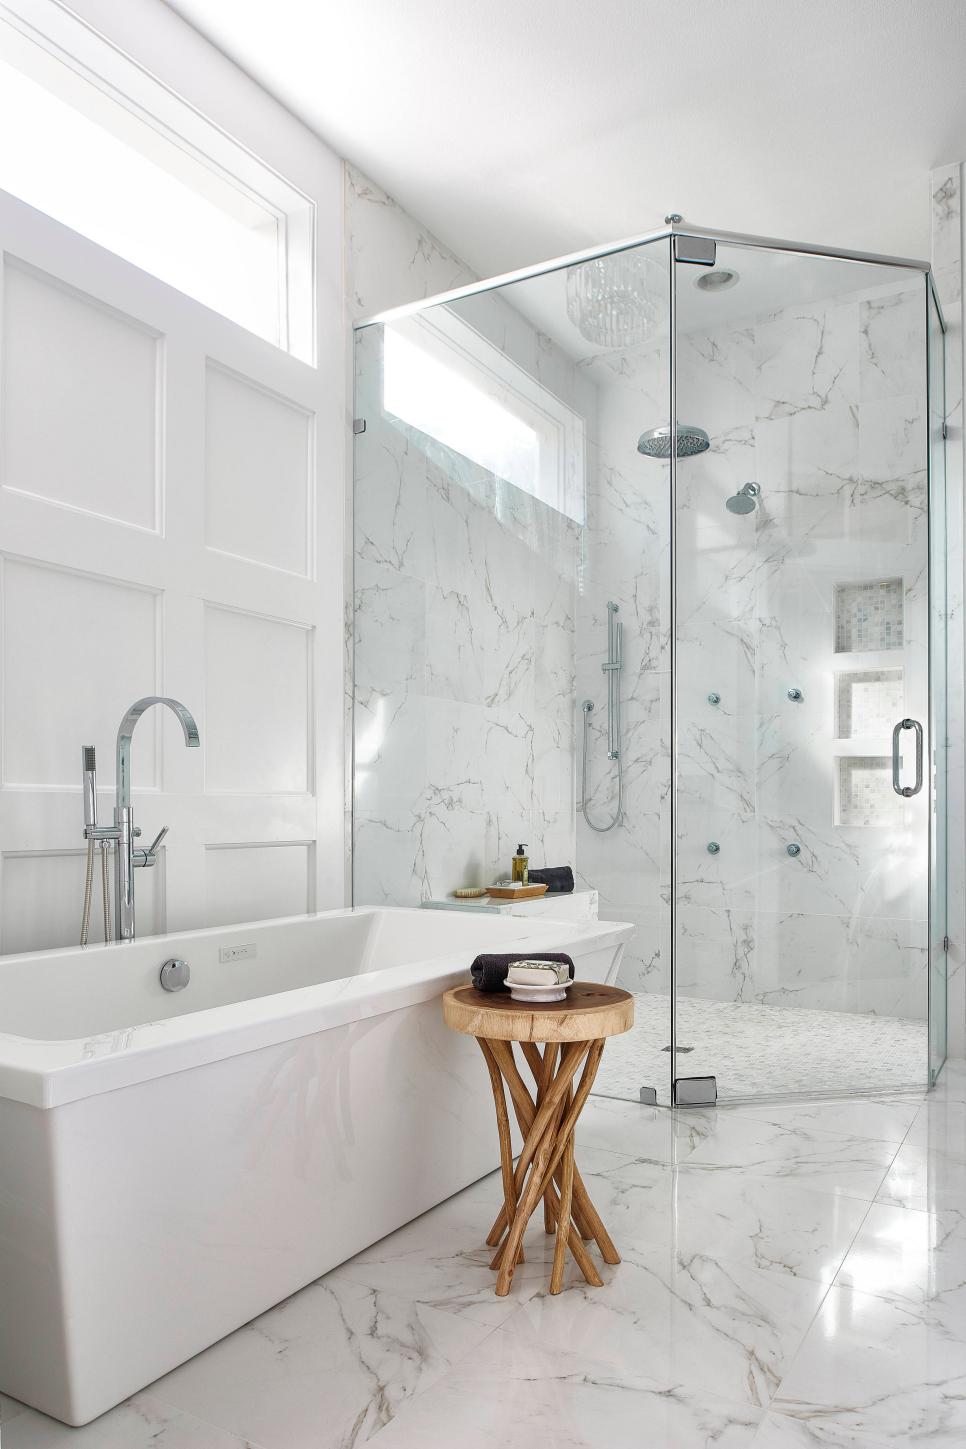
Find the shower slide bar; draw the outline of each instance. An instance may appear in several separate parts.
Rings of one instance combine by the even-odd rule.
[[[583,702],[583,730],[581,811],[588,826],[597,833],[606,833],[621,823],[623,814],[623,764],[621,754],[620,682],[622,667],[622,644],[623,624],[616,618],[620,608],[616,602],[607,601],[608,640],[607,657],[600,667],[607,680],[608,741],[607,758],[617,763],[617,777],[618,793],[616,809],[611,821],[599,826],[590,817],[588,811],[588,765],[590,716],[595,708],[593,701],[588,699]]]

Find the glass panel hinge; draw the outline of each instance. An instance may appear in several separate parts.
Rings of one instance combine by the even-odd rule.
[[[950,942],[948,935],[943,937],[943,950],[948,953]]]
[[[353,435],[359,435],[365,433],[367,424],[365,419],[361,418],[357,418],[353,420]]]
[[[943,439],[946,440],[948,436],[948,428],[945,419],[942,424],[941,434]]]

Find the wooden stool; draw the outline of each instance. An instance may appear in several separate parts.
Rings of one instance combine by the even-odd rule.
[[[575,981],[562,1002],[523,1003],[504,993],[480,993],[470,986],[451,989],[443,995],[444,1020],[451,1029],[476,1037],[486,1062],[494,1096],[500,1145],[504,1204],[487,1238],[488,1245],[499,1246],[490,1266],[499,1271],[495,1291],[501,1297],[509,1292],[516,1263],[523,1259],[523,1235],[539,1200],[543,1198],[545,1231],[557,1233],[549,1292],[556,1294],[561,1290],[568,1245],[588,1284],[602,1286],[602,1280],[584,1244],[594,1238],[606,1263],[618,1264],[619,1256],[587,1192],[574,1160],[574,1130],[598,1069],[606,1037],[623,1033],[633,1025],[633,997],[623,989]],[[525,1142],[514,1169],[505,1084]],[[519,1042],[536,1084],[532,1094],[516,1066],[511,1043]],[[583,1070],[575,1091],[572,1084],[582,1064]]]

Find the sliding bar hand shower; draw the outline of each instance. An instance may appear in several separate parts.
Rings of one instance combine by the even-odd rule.
[[[583,702],[583,739],[581,809],[588,826],[597,833],[606,833],[621,823],[623,812],[623,768],[621,751],[620,682],[622,667],[622,624],[616,617],[619,607],[615,602],[608,602],[608,642],[607,659],[600,665],[607,678],[608,737],[608,759],[617,762],[617,807],[612,819],[606,824],[596,825],[588,813],[587,787],[589,724],[594,705],[590,699]]]

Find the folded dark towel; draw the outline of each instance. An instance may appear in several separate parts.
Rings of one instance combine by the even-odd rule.
[[[537,949],[522,953],[496,954],[482,954],[477,956],[471,966],[472,985],[479,991],[487,993],[496,992],[506,992],[510,989],[505,984],[509,966],[513,963],[526,960],[538,959],[568,966],[571,981],[574,977],[574,965],[571,957],[565,953],[542,952]]]
[[[573,893],[575,888],[573,871],[570,866],[563,867],[535,869],[529,869],[529,883],[534,884],[547,884],[548,888],[547,894],[556,894]]]

